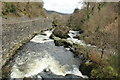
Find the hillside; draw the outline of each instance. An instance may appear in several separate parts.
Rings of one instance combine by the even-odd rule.
[[[70,16],[70,14],[58,13],[60,12],[53,11],[49,11],[45,10],[45,12],[47,15],[47,17],[53,21],[53,25],[61,26],[65,26],[68,21],[68,20]]]
[[[73,13],[70,18],[69,21],[68,25],[72,28],[75,29],[79,29],[79,30],[81,29],[85,32],[80,36],[79,37],[79,38],[84,40],[88,43],[99,46],[100,48],[104,48],[109,49],[115,51],[117,50],[117,41],[118,35],[117,37],[118,31],[118,25],[117,27],[118,19],[118,3],[107,3],[103,2],[105,3],[86,3],[86,7],[81,10],[78,10]]]
[[[56,13],[59,14],[64,15],[68,15],[70,14],[62,13],[50,10],[46,10],[48,14]]]
[[[8,17],[19,17],[26,16],[31,18],[41,16],[46,17],[46,16],[43,9],[43,3],[41,2],[37,3],[39,2],[12,2],[14,3],[8,2],[3,2],[2,5],[3,5],[2,9],[3,11],[2,12],[3,16]]]

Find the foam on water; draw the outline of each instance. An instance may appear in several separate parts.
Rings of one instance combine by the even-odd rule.
[[[88,47],[86,46],[91,47],[97,47],[95,46],[90,45],[92,44],[87,44],[82,40],[80,40],[76,38],[73,38],[79,34],[79,31],[74,31],[70,30],[68,34],[70,37],[71,38],[67,38],[67,40],[72,42],[76,44],[83,45],[84,47]]]
[[[54,74],[59,75],[63,75],[64,76],[65,75],[64,72],[65,71],[63,66],[62,68],[59,64],[59,62],[58,62],[52,58],[48,55],[46,56],[40,60],[39,59],[35,59],[30,61],[23,65],[19,65],[18,67],[18,65],[14,65],[13,69],[12,70],[11,77],[14,78],[19,78],[30,77],[36,75],[41,72],[45,69],[49,68]]]
[[[32,39],[31,40],[32,42],[43,43],[53,41],[55,41],[49,38],[52,33],[53,30],[50,31],[46,31],[42,33],[45,35],[38,35],[36,36]]]

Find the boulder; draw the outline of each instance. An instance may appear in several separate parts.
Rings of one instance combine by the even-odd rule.
[[[59,26],[61,27],[56,27],[54,31],[53,32],[54,35],[61,38],[65,38],[65,39],[69,37],[68,34],[70,29],[68,28],[70,27],[63,26]]]

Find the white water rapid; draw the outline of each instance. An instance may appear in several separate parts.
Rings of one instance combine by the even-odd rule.
[[[91,47],[97,47],[90,44],[86,44],[83,40],[80,40],[76,38],[73,37],[76,37],[79,33],[79,31],[74,31],[70,30],[68,36],[69,34],[70,38],[67,38],[67,40],[73,43],[74,43],[85,46],[88,47],[86,46]]]

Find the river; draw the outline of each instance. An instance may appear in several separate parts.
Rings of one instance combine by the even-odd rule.
[[[41,78],[39,79],[46,78],[79,78],[77,79],[87,78],[87,76],[82,74],[79,70],[80,63],[82,62],[81,58],[75,57],[74,58],[74,54],[67,48],[62,47],[64,46],[55,46],[54,41],[54,40],[49,38],[52,33],[53,30],[47,30],[49,31],[45,31],[41,34],[37,35],[22,47],[22,49],[17,52],[14,58],[14,62],[11,64],[13,64],[12,68],[10,72],[10,77],[13,78],[27,78],[25,77],[34,78]],[[71,39],[74,35],[72,37],[72,30],[69,34],[70,38],[66,39],[68,40],[71,41],[74,39]],[[82,42],[78,42],[81,43],[82,45],[86,45]],[[73,32],[75,34],[78,32]]]

